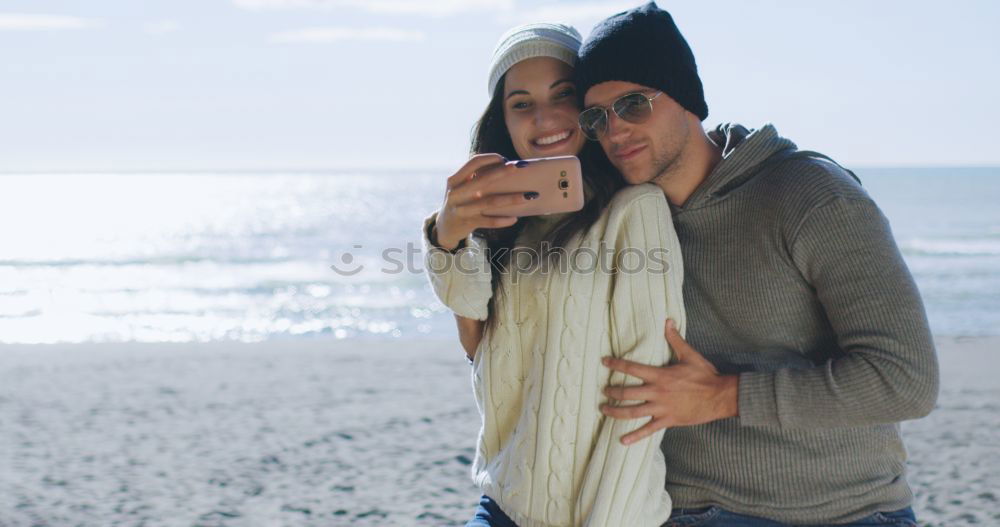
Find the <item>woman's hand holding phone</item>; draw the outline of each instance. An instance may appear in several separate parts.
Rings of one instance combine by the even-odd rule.
[[[527,200],[522,192],[495,194],[485,194],[483,191],[492,180],[510,175],[518,168],[512,164],[505,165],[507,160],[499,154],[480,154],[472,157],[453,175],[448,178],[445,199],[434,225],[437,244],[447,250],[453,250],[474,230],[482,228],[499,228],[508,227],[517,222],[517,216],[488,215],[491,210],[521,204]]]

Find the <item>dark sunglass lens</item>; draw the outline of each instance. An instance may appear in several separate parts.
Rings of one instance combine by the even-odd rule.
[[[650,112],[650,105],[647,97],[639,92],[621,97],[615,104],[615,111],[624,120],[635,123],[643,120],[649,116]]]
[[[589,138],[597,141],[606,129],[606,113],[601,108],[592,108],[581,113],[579,117],[579,121],[582,132]]]

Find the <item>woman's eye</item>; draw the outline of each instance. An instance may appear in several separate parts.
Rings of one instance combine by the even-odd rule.
[[[529,107],[529,103],[522,101],[518,102],[515,102],[511,107],[511,108],[516,110],[525,109]]]
[[[575,90],[571,88],[567,88],[567,89],[560,91],[558,95],[559,98],[571,97],[575,94]]]

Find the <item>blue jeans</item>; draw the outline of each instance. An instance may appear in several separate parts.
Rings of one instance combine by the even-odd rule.
[[[706,508],[696,509],[674,509],[669,520],[662,527],[791,527],[790,525],[760,518],[733,513],[716,506]],[[866,517],[847,524],[825,524],[811,527],[917,527],[914,513],[911,507],[889,512],[878,512]]]
[[[467,523],[465,527],[517,527],[515,523],[506,515],[492,499],[484,495],[481,499],[474,518]]]

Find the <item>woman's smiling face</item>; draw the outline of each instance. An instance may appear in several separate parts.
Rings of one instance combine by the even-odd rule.
[[[537,57],[518,62],[506,72],[504,84],[504,117],[514,147],[521,159],[570,155],[578,155],[586,139],[579,129],[577,121],[579,110],[573,78],[573,68],[561,60],[545,57]]]

